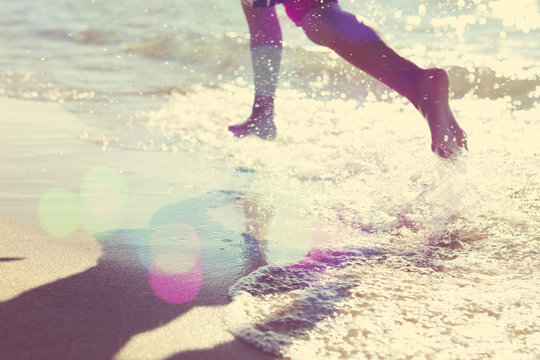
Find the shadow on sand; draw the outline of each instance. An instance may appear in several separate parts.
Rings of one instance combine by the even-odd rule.
[[[235,269],[223,269],[218,272],[212,260],[223,254],[223,249],[215,246],[213,237],[226,236],[229,241],[239,247],[245,246],[246,238],[237,233],[235,238],[213,224],[203,215],[209,207],[218,206],[224,202],[236,200],[233,195],[222,194],[209,194],[205,197],[168,206],[159,210],[151,221],[149,229],[121,230],[108,237],[100,239],[103,249],[103,255],[96,266],[86,271],[33,289],[0,304],[0,351],[2,359],[111,359],[133,336],[162,326],[182,315],[194,306],[214,306],[228,304],[227,289],[239,278],[263,264],[261,259],[246,259],[252,255],[256,258],[258,254],[252,251],[241,251],[246,260],[238,259],[236,264],[230,265]],[[202,249],[200,264],[203,275],[202,285],[194,300],[181,304],[172,304],[164,301],[155,294],[149,281],[149,271],[141,254],[147,246],[153,227],[171,220],[182,221],[198,221],[193,227],[206,226],[207,233],[201,237]],[[177,354],[176,358],[198,358],[196,354],[213,353],[221,348],[225,352],[235,343],[228,343],[215,349]],[[1,261],[25,260],[16,258],[2,258]],[[254,350],[245,345],[248,350]]]

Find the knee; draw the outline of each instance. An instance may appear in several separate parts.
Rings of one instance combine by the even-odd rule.
[[[333,36],[332,35],[333,30],[330,24],[332,23],[331,19],[332,15],[331,10],[328,5],[326,5],[313,9],[305,14],[300,23],[300,25],[307,37],[316,44],[324,46],[331,46],[333,41],[332,40]]]

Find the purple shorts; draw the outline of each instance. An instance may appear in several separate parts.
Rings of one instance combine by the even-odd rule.
[[[283,5],[288,16],[297,26],[300,26],[300,22],[306,13],[313,8],[322,4],[335,3],[339,0],[289,0],[285,2],[284,1]]]

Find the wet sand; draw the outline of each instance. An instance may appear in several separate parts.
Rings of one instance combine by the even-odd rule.
[[[93,131],[55,104],[14,100],[1,98],[0,162],[4,165],[0,181],[0,284],[0,347],[3,357],[10,359],[222,359],[266,359],[271,357],[236,339],[226,329],[223,319],[223,311],[230,300],[227,295],[228,287],[252,269],[253,263],[245,259],[236,259],[226,254],[232,253],[219,244],[204,245],[200,260],[203,278],[200,290],[193,300],[180,304],[168,303],[156,295],[149,281],[148,269],[133,250],[133,244],[148,234],[149,220],[158,210],[180,204],[194,195],[186,190],[186,186],[165,186],[174,169],[169,165],[181,155],[137,152],[106,147],[86,136]],[[60,188],[72,193],[77,193],[86,174],[96,167],[112,169],[123,175],[128,189],[124,197],[126,213],[117,231],[98,237],[85,227],[72,224],[75,230],[64,236],[54,236],[44,229],[61,229],[62,219],[56,224],[40,215],[40,200],[50,188]],[[219,180],[209,177],[189,191],[201,193],[214,189]],[[190,165],[183,164],[183,184],[190,184]],[[129,166],[125,166],[128,152]]]

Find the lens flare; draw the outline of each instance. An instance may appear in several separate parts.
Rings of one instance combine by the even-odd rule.
[[[75,231],[79,225],[79,199],[76,194],[64,188],[59,187],[55,187],[46,191],[41,198],[39,203],[38,212],[40,224],[48,233],[55,237],[63,237],[68,235]]]
[[[200,254],[200,242],[196,231],[189,225],[179,222],[170,222],[159,227],[154,230],[150,243],[150,252],[154,266],[167,273],[172,274],[178,274],[187,272],[197,264]]]
[[[82,182],[80,193],[81,204],[80,211],[80,216],[85,229],[96,236],[103,237],[110,235],[118,229],[122,222],[125,214],[126,207],[127,189],[124,178],[117,172],[109,168],[103,167],[99,167],[91,170],[85,177]]]
[[[197,296],[202,284],[202,271],[200,266],[198,263],[186,272],[182,273],[170,273],[161,269],[154,262],[150,269],[149,278],[152,287],[157,296],[167,302],[177,304],[189,302]]]

